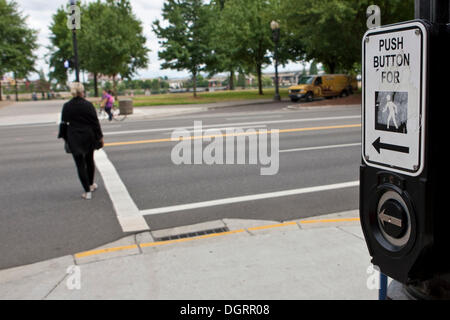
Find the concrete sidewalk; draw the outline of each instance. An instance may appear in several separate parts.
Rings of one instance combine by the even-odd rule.
[[[196,300],[211,299],[377,299],[378,292],[367,288],[368,279],[375,276],[366,273],[371,263],[359,224],[357,211],[353,211],[280,224],[273,221],[222,220],[186,227],[134,235],[95,250],[32,265],[0,271],[0,299],[192,299]],[[227,232],[209,234],[164,241],[165,237],[182,234],[187,235],[203,230],[215,230],[226,227]]]
[[[140,107],[134,107],[134,111],[133,115],[127,116],[131,119],[149,119],[163,117],[173,116],[185,114],[189,114],[201,112],[205,112],[209,110],[221,109],[225,108],[240,107],[254,105],[261,105],[274,103],[274,101],[269,99],[261,99],[259,100],[250,100],[232,101],[216,103],[204,104],[173,105],[162,106]]]
[[[39,124],[46,124],[59,123],[60,119],[60,114],[63,104],[67,101],[59,100],[52,100],[50,101],[22,102],[4,106],[0,111],[0,126]],[[233,101],[220,103],[189,105],[175,105],[163,106],[141,107],[134,107],[134,114],[127,117],[131,120],[144,119],[157,119],[157,118],[204,112],[213,109],[263,104],[274,103],[269,99],[263,100],[255,100]]]

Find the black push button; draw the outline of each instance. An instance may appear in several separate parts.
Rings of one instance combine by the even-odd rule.
[[[382,205],[378,214],[379,224],[380,226],[387,235],[393,238],[398,239],[402,238],[405,234],[408,228],[408,221],[407,214],[401,204],[397,200],[393,199],[389,199]]]

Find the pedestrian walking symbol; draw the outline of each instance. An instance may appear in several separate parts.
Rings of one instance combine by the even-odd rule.
[[[398,128],[398,126],[396,120],[396,116],[398,112],[398,108],[396,104],[392,102],[391,97],[390,95],[387,95],[387,102],[385,107],[383,110],[383,112],[389,111],[389,114],[387,122],[387,128],[389,131],[391,119],[392,120],[397,130]]]
[[[408,101],[408,93],[404,92],[376,92],[375,95],[375,129],[378,130],[407,134]]]

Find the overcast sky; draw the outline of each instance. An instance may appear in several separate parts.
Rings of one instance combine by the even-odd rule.
[[[145,36],[147,37],[147,47],[151,49],[150,57],[150,63],[147,69],[139,71],[138,78],[153,78],[163,76],[167,76],[170,78],[179,78],[188,76],[188,72],[179,72],[175,70],[161,70],[160,67],[161,62],[158,58],[158,51],[159,49],[158,40],[152,31],[151,24],[157,19],[162,19],[161,14],[164,0],[131,0],[134,13],[143,22]],[[68,3],[68,0],[16,0],[23,14],[28,17],[27,22],[30,27],[38,31],[38,41],[39,45],[37,66],[38,70],[42,68],[48,74],[48,67],[43,56],[48,52],[46,48],[50,44],[49,40],[49,27],[52,20],[52,16],[58,8]],[[299,64],[292,63],[281,69],[281,71],[288,70],[299,70],[303,67]],[[273,72],[274,68],[270,66],[264,71],[269,72]],[[91,2],[95,0],[83,0],[83,2]],[[34,74],[31,78],[36,78]]]

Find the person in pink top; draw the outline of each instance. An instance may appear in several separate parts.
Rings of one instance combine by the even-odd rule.
[[[114,103],[114,98],[110,91],[108,91],[105,89],[103,90],[102,101],[102,106],[104,106],[105,110],[109,117],[109,121],[112,121],[113,117],[112,110]]]

